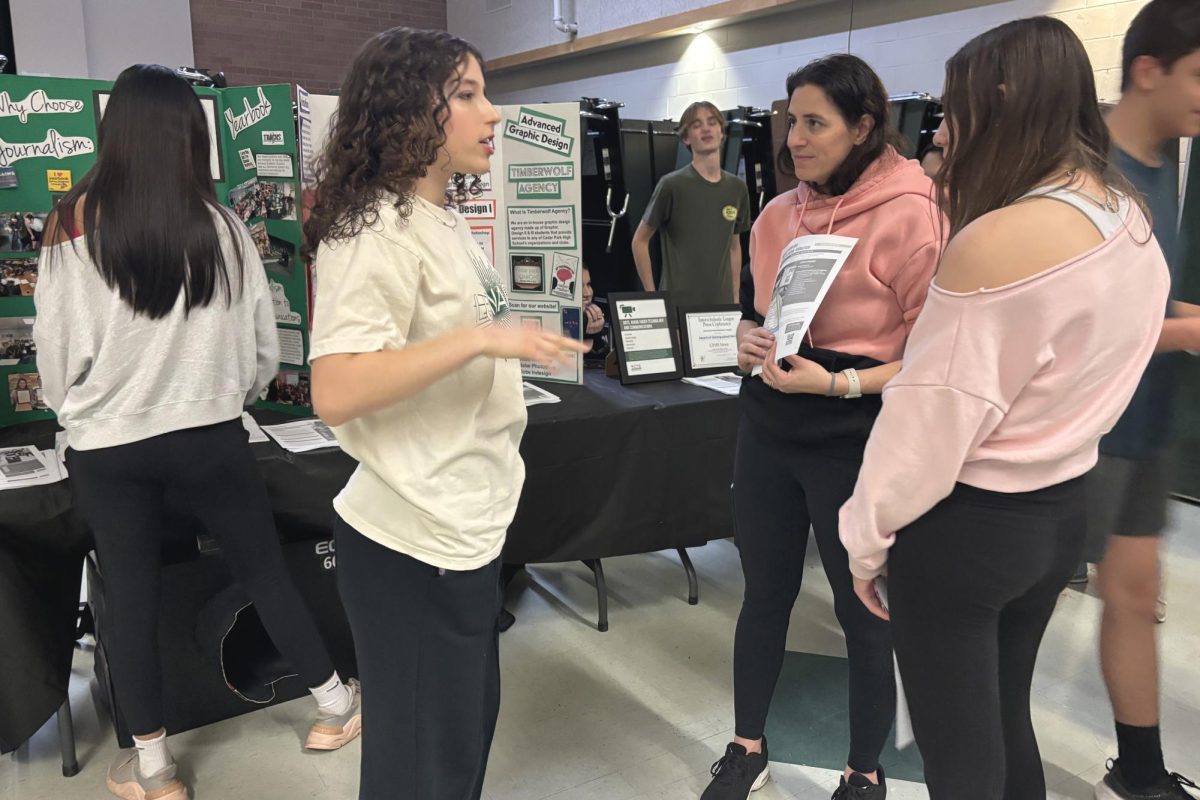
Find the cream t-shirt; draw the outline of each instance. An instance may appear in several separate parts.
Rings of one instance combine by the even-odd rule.
[[[360,465],[333,504],[342,519],[368,538],[433,566],[454,570],[472,570],[488,564],[500,554],[520,496],[525,474],[518,447],[527,421],[519,360],[496,360],[481,356],[410,398],[345,423],[335,429],[339,443]],[[321,244],[316,255],[317,282],[310,360],[337,353],[357,353],[396,349],[466,327],[510,323],[508,300],[495,270],[486,260],[463,217],[415,197],[409,219],[401,219],[389,197],[380,205],[377,221],[349,240]]]

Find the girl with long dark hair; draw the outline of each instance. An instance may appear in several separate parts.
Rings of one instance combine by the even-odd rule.
[[[166,523],[164,501],[168,492],[184,502],[218,543],[276,646],[312,690],[320,709],[306,746],[316,749],[339,748],[358,734],[360,717],[357,687],[341,683],[306,605],[286,571],[267,495],[240,420],[243,407],[255,400],[277,368],[278,348],[271,298],[264,270],[246,228],[217,202],[209,170],[209,137],[201,104],[190,86],[166,67],[139,64],[120,73],[99,128],[97,162],[60,203],[47,223],[36,298],[37,362],[46,400],[67,432],[72,486],[79,507],[94,535],[110,613],[106,643],[117,700],[136,746],[120,752],[108,770],[108,788],[128,800],[186,800],[187,794],[165,742],[158,629],[161,539]]]
[[[1083,477],[1097,462],[1098,442],[1123,413],[1158,341],[1169,287],[1169,270],[1136,194],[1110,161],[1110,137],[1097,103],[1093,74],[1084,46],[1065,23],[1047,16],[1007,23],[972,40],[947,62],[943,140],[949,145],[936,182],[952,235],[924,310],[908,341],[902,370],[889,384],[853,496],[841,511],[841,537],[851,556],[857,594],[876,615],[887,618],[873,582],[886,568],[895,649],[932,800],[1026,800],[1047,794],[1030,712],[1030,689],[1038,648],[1060,592],[1080,561],[1087,524]]]
[[[499,114],[486,98],[481,56],[471,45],[446,33],[395,28],[372,37],[358,52],[342,87],[335,119],[322,161],[315,205],[305,227],[307,251],[315,251],[318,280],[312,349],[313,403],[360,466],[334,502],[339,587],[353,633],[367,705],[369,733],[362,743],[361,800],[467,800],[479,798],[499,704],[497,625],[500,606],[500,553],[523,486],[524,470],[518,447],[526,422],[519,360],[553,363],[567,351],[584,352],[580,342],[514,325],[499,275],[475,242],[464,218],[444,206],[448,184],[462,197],[489,171]]]
[[[882,82],[865,62],[851,55],[834,55],[809,64],[788,77],[788,135],[779,166],[795,172],[801,186],[769,203],[751,230],[749,279],[742,286],[743,320],[739,327],[739,366],[746,371],[762,365],[762,375],[744,381],[734,480],[736,538],[746,582],[734,643],[735,739],[713,769],[714,777],[702,800],[741,800],[768,780],[765,722],[782,665],[790,614],[801,587],[810,526],[834,597],[834,610],[846,637],[849,671],[850,750],[843,778],[834,798],[877,800],[886,796],[886,781],[878,760],[894,718],[895,694],[891,638],[887,624],[874,617],[855,599],[847,554],[838,539],[837,510],[852,493],[866,440],[879,409],[881,388],[898,370],[907,334],[921,309],[943,241],[931,183],[918,164],[898,154],[899,134],[890,122],[888,99]],[[855,245],[815,316],[800,354],[775,363],[775,337],[763,327],[786,246],[801,237],[826,234],[854,238]]]

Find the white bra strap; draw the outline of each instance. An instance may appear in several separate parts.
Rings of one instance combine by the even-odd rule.
[[[1077,191],[1064,187],[1042,187],[1027,193],[1022,199],[1042,198],[1056,200],[1072,206],[1085,215],[1095,226],[1106,240],[1117,232],[1123,225],[1127,216],[1130,201],[1123,195],[1119,196],[1118,208],[1114,212],[1097,206],[1095,201]]]

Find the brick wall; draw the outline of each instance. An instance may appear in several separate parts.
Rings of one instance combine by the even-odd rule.
[[[298,83],[314,94],[336,91],[352,58],[364,41],[377,32],[399,25],[446,30],[446,0],[190,0],[196,66],[225,72],[230,86],[260,83]]]

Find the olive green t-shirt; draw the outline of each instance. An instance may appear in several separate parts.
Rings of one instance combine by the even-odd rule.
[[[719,182],[706,181],[690,164],[663,177],[650,200],[643,222],[659,231],[662,254],[662,274],[659,289],[669,291],[675,306],[726,304],[735,303],[730,260],[730,252],[733,236],[750,229],[750,208],[747,185],[737,177],[723,170]]]

